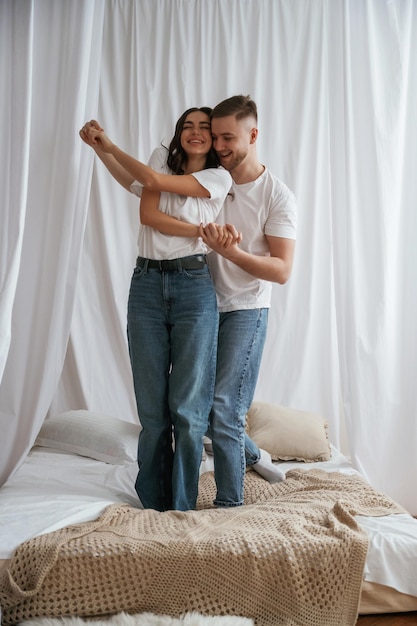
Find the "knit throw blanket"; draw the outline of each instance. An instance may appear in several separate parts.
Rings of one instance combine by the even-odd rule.
[[[257,626],[352,626],[356,623],[363,572],[367,550],[367,537],[353,518],[355,514],[375,516],[404,512],[394,501],[376,491],[359,477],[313,470],[296,470],[287,473],[287,480],[272,486],[252,471],[247,472],[245,484],[245,506],[225,510],[213,509],[215,487],[212,473],[202,474],[198,510],[190,512],[141,510],[122,505],[112,505],[95,521],[76,525],[29,540],[19,547],[6,572],[0,577],[0,603],[2,607],[2,625],[8,625],[39,616],[53,617],[75,615],[86,617],[109,615],[123,611],[130,613],[152,612],[177,617],[190,610],[206,615],[238,615],[254,619]]]

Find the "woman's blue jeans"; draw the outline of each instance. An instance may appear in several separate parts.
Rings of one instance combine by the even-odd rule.
[[[138,474],[135,487],[143,506],[161,511],[172,509],[181,510],[195,509],[203,445],[202,439],[207,430],[209,414],[213,398],[218,326],[218,313],[215,292],[207,265],[197,270],[162,271],[145,266],[135,269],[131,281],[128,306],[128,340],[138,414],[142,426],[138,446]]]
[[[244,500],[244,480],[246,465],[250,465],[259,460],[260,454],[259,448],[245,433],[246,414],[253,400],[266,336],[268,317],[268,308],[260,309],[238,310],[220,314],[217,360],[217,368],[214,401],[210,416],[209,434],[212,440],[217,494],[214,502],[215,506],[240,506]]]

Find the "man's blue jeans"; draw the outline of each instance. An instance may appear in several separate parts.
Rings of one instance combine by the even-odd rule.
[[[259,309],[239,310],[220,314],[217,360],[217,368],[214,401],[210,417],[209,434],[212,440],[217,494],[214,502],[215,506],[240,506],[244,500],[244,478],[246,466],[254,463],[260,459],[259,447],[245,434],[246,414],[253,400],[266,336],[268,317],[268,309]]]
[[[202,439],[207,430],[209,414],[213,398],[218,325],[218,313],[215,292],[208,267],[196,270],[162,271],[145,267],[134,270],[131,282],[128,307],[128,341],[138,413],[142,428],[139,438],[138,451],[139,470],[135,488],[144,507],[162,511],[171,509],[186,510],[195,509],[203,445]]]

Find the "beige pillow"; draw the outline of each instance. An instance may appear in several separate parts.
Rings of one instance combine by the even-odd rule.
[[[292,460],[310,462],[331,460],[331,451],[327,434],[328,421],[316,414],[282,406],[259,402],[254,402],[248,411],[246,425],[246,431],[259,447],[269,452],[273,460],[279,461]]]

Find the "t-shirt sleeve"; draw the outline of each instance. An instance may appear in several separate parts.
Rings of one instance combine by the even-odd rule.
[[[130,189],[131,193],[132,193],[140,198],[141,198],[143,186],[139,181],[135,180],[130,186]]]
[[[198,181],[210,194],[210,200],[223,202],[227,195],[227,194],[231,187],[232,183],[232,179],[230,173],[223,168],[211,168],[199,171],[192,174]]]
[[[281,183],[279,192],[272,202],[266,222],[264,231],[266,235],[291,239],[296,239],[297,221],[297,202],[294,194],[285,184]]]
[[[148,162],[149,166],[156,171],[163,173],[168,173],[166,170],[167,166],[166,162],[168,153],[167,149],[161,146],[154,149],[152,153]],[[141,198],[143,186],[143,184],[136,180],[130,185],[130,191],[135,195]]]

